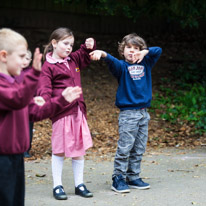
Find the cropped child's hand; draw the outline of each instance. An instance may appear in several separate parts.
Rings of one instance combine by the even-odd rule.
[[[34,56],[32,65],[35,70],[40,71],[41,71],[42,62],[41,64],[42,54],[40,52],[39,48],[36,48],[33,56]]]
[[[94,50],[96,51],[92,51],[89,55],[90,55],[90,59],[95,61],[96,59],[96,61],[101,59],[101,57],[106,57],[107,56],[106,52],[105,52],[101,50]]]
[[[63,90],[62,95],[65,99],[67,101],[70,103],[79,98],[82,92],[82,89],[80,87],[76,86],[77,87],[67,87],[67,88]]]
[[[93,49],[94,45],[94,39],[92,38],[87,38],[85,42],[86,48],[89,49]]]
[[[147,55],[149,51],[147,50],[142,50],[140,51],[135,54],[134,55],[137,62],[138,63],[139,63],[143,60],[144,56],[146,56]]]
[[[33,98],[35,104],[37,104],[38,106],[42,106],[46,103],[45,102],[44,98],[40,96],[37,96]]]

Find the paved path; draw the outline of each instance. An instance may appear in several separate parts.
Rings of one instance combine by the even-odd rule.
[[[88,188],[94,193],[94,197],[87,199],[74,195],[74,183],[70,158],[65,160],[63,171],[63,183],[65,190],[68,195],[68,200],[60,201],[55,200],[52,196],[52,181],[50,160],[35,161],[25,162],[26,174],[26,194],[25,205],[28,206],[107,206],[188,206],[193,205],[202,206],[206,206],[206,147],[193,150],[168,149],[158,150],[151,150],[145,154],[142,164],[142,178],[151,184],[151,189],[147,190],[142,190],[132,189],[130,193],[124,194],[118,194],[110,190],[111,184],[112,183],[111,178],[113,167],[113,161],[85,160],[85,182]]]

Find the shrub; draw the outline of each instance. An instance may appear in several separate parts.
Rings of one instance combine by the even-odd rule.
[[[197,63],[188,65],[187,64],[181,65],[179,69],[175,72],[173,78],[169,80],[173,83],[169,85],[171,87],[165,86],[166,79],[162,79],[162,84],[160,87],[160,91],[155,94],[154,93],[151,109],[154,113],[156,108],[161,110],[160,118],[164,119],[173,123],[181,123],[186,121],[190,124],[195,125],[195,133],[201,134],[206,133],[206,75],[205,62],[200,63],[202,64]]]

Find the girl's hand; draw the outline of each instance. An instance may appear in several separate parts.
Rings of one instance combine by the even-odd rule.
[[[67,101],[70,103],[79,98],[82,92],[82,89],[80,87],[76,86],[77,87],[67,87],[67,88],[63,90],[62,95],[65,99]]]
[[[35,104],[37,104],[38,106],[42,106],[46,103],[45,102],[44,98],[40,96],[37,96],[33,98]]]
[[[101,59],[101,57],[106,57],[107,56],[106,52],[105,52],[101,50],[94,50],[96,51],[91,51],[93,52],[89,53],[90,57],[90,59],[95,61],[96,59],[96,61]]]
[[[40,71],[41,71],[42,62],[41,64],[42,54],[40,52],[39,48],[36,48],[34,54],[33,62],[32,65],[35,70]]]
[[[139,63],[143,60],[144,56],[146,56],[147,55],[149,51],[147,50],[142,50],[140,51],[135,54],[134,53],[135,60],[136,58],[137,63]]]
[[[85,42],[86,48],[89,49],[93,49],[94,45],[94,39],[92,38],[87,38]]]

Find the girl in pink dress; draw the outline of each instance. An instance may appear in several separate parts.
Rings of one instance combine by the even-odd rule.
[[[54,198],[60,200],[67,199],[67,196],[62,185],[62,173],[64,157],[71,157],[74,176],[75,188],[75,194],[84,197],[92,197],[93,195],[86,187],[83,182],[84,156],[86,150],[92,146],[92,140],[86,119],[86,107],[82,93],[78,99],[64,107],[64,109],[55,114],[51,119],[52,121],[52,164],[53,186],[53,194]],[[54,30],[50,37],[49,42],[44,51],[45,61],[43,65],[39,88],[37,94],[43,97],[46,101],[53,97],[58,96],[67,86],[77,86],[81,87],[81,79],[80,75],[81,69],[85,68],[91,62],[89,53],[95,49],[96,45],[95,40],[91,38],[86,39],[85,43],[81,45],[77,51],[73,52],[72,51],[74,43],[74,37],[71,30],[67,28],[59,28]]]

